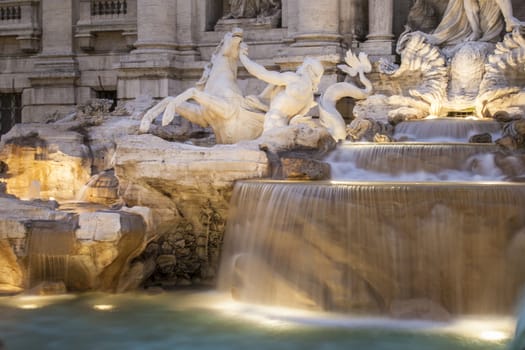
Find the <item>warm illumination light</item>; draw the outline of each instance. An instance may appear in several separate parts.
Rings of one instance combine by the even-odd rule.
[[[97,304],[93,306],[93,309],[101,311],[109,311],[114,309],[115,308],[114,305],[106,304]]]
[[[225,300],[214,305],[215,308],[220,310],[226,314],[245,319],[246,321],[253,322],[265,327],[276,328],[292,328],[296,323],[296,319],[303,317],[309,312],[301,310],[277,307],[272,307],[248,304],[231,300]]]
[[[24,309],[30,310],[37,309],[40,307],[39,305],[35,304],[23,304],[19,306],[19,308]]]
[[[502,342],[511,339],[514,333],[515,323],[515,319],[508,317],[506,318],[490,318],[480,319],[466,318],[460,319],[452,323],[448,327],[444,328],[446,332],[457,334],[471,338],[489,342]]]
[[[480,333],[479,337],[481,340],[497,342],[509,339],[510,338],[509,334],[505,333],[505,332],[497,330],[488,330]]]

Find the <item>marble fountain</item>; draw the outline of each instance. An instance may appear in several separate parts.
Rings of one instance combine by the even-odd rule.
[[[0,197],[0,291],[7,296],[0,298],[0,336],[10,349],[35,348],[39,343],[55,349],[171,348],[258,348],[485,349],[523,348],[523,321],[518,321],[516,341],[511,341],[516,323],[515,316],[525,279],[525,217],[521,215],[525,202],[525,43],[523,24],[509,14],[504,1],[495,1],[496,7],[479,12],[483,19],[494,11],[506,20],[508,34],[496,44],[470,22],[455,24],[462,32],[425,34],[408,30],[397,43],[401,65],[383,61],[373,66],[365,54],[348,52],[339,69],[349,77],[315,96],[325,69],[320,61],[306,58],[294,73],[269,71],[251,59],[240,29],[226,34],[196,87],[157,103],[146,99],[121,107],[127,117],[81,112],[50,125],[19,125],[1,139],[3,193]],[[237,82],[237,61],[255,77],[269,84],[259,96],[244,96]],[[344,97],[355,99],[354,116],[349,126],[335,106]],[[216,283],[218,292],[196,291],[188,286],[207,286]],[[373,83],[366,75],[376,69],[381,80]],[[197,139],[204,127],[213,132],[208,139]],[[452,20],[446,13],[441,23]]]

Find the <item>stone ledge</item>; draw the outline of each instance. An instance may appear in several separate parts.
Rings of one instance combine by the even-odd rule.
[[[14,219],[8,218],[6,219],[0,219],[0,239],[22,239],[26,238],[28,232],[28,228],[23,219]]]
[[[134,178],[157,178],[163,181],[174,181],[182,185],[197,185],[208,183],[218,185],[227,185],[238,179],[265,177],[268,173],[268,161],[264,152],[252,149],[229,145],[218,145],[208,148],[166,141],[152,135],[137,135],[126,137],[119,141],[115,157],[115,167],[116,175],[120,177],[124,172],[130,181]],[[127,172],[128,168],[133,168],[133,174]]]
[[[79,227],[76,231],[76,235],[77,239],[82,240],[94,241],[111,242],[118,241],[122,234],[121,229],[122,229],[120,221],[121,215],[115,212],[95,212],[93,213],[81,213],[79,216]]]

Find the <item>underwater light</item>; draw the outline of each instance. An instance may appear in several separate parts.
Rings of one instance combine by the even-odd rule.
[[[274,307],[251,304],[230,300],[225,300],[214,305],[213,307],[223,313],[237,318],[241,318],[249,322],[252,322],[264,327],[275,328],[293,328],[296,324],[298,318],[303,317],[307,312],[302,310],[279,307]]]
[[[100,311],[110,311],[114,309],[115,307],[114,305],[108,304],[95,304],[94,306],[93,304],[93,309]]]
[[[76,296],[64,294],[64,295],[43,296],[29,295],[25,295],[12,298],[14,299],[9,299],[16,307],[20,309],[31,310],[42,308],[54,304],[62,302],[62,301],[76,298]]]
[[[503,331],[497,330],[485,330],[487,331],[482,331],[479,335],[479,339],[486,341],[498,342],[510,339],[511,338],[510,334],[507,333]]]

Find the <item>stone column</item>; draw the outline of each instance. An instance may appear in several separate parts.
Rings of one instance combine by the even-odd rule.
[[[179,0],[177,2],[177,43],[178,59],[186,61],[193,61],[197,59],[199,55],[193,36],[193,31],[196,24],[196,5],[195,1]]]
[[[281,71],[294,70],[304,61],[305,57],[311,57],[321,61],[326,70],[320,85],[319,91],[323,91],[328,86],[337,81],[336,66],[340,61],[343,53],[341,44],[342,38],[340,31],[340,5],[343,0],[289,0],[283,2],[283,6],[287,6],[284,12],[288,14],[288,39],[289,45],[284,53],[273,61],[280,66]]]
[[[175,65],[177,53],[177,22],[178,2],[174,0],[137,0],[137,40],[134,45],[136,49],[126,56],[122,57],[119,66],[117,89],[118,99],[128,100],[136,98],[142,95],[148,95],[158,99],[175,94],[177,85],[176,69]]]
[[[138,49],[157,49],[174,50],[176,46],[176,40],[177,30],[176,22],[177,2],[172,0],[137,0],[137,41],[134,46]]]
[[[72,0],[47,0],[41,2],[42,10],[42,20],[43,26],[42,31],[42,55],[52,54],[50,55],[64,54],[68,55],[72,54],[73,36],[73,4]]]
[[[23,91],[23,103],[22,118],[23,122],[39,121],[46,115],[55,113],[61,115],[69,113],[76,104],[76,85],[79,77],[78,64],[74,55],[73,42],[73,31],[76,12],[75,8],[77,1],[73,0],[47,0],[41,2],[42,24],[42,49],[40,54],[35,58],[33,71],[29,78],[32,87]]]
[[[389,56],[393,55],[394,40],[393,29],[394,0],[369,0],[369,33],[367,36],[367,40],[362,46],[363,50],[372,56],[379,57]]]
[[[304,46],[317,46],[338,45],[341,39],[339,32],[339,10],[340,12],[339,0],[319,0],[315,1],[305,0],[296,0],[297,26],[297,32],[294,36],[295,44],[293,45],[297,47]]]
[[[288,25],[288,40],[290,45],[287,50],[288,52],[275,61],[284,70],[289,70],[294,69],[303,61],[305,56],[316,57],[322,61],[327,66],[335,66],[335,62],[339,61],[341,53],[341,44],[342,37],[339,32],[339,20],[340,0],[318,0],[314,1],[306,0],[288,0],[287,2],[283,2],[283,6],[287,5],[285,11],[289,17],[287,21]]]

